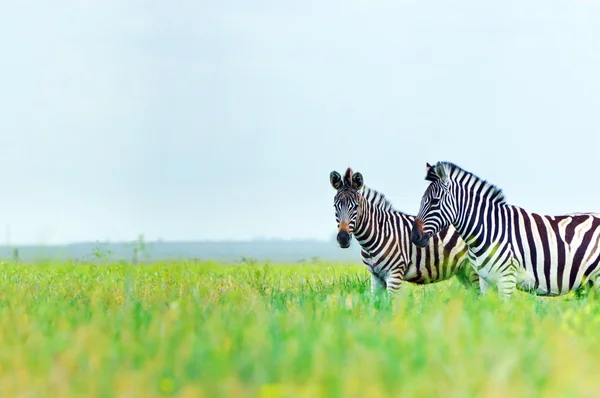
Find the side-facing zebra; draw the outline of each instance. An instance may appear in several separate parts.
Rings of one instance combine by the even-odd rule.
[[[502,297],[507,298],[517,289],[538,295],[549,296],[563,295],[582,286],[586,282],[595,280],[600,271],[600,213],[578,213],[556,216],[540,215],[506,203],[503,192],[497,187],[449,162],[439,162],[434,166],[427,164],[426,180],[431,181],[422,199],[419,213],[415,220],[411,235],[412,242],[419,247],[427,246],[430,239],[446,226],[453,225],[468,246],[470,259],[475,266],[480,277],[480,286],[483,294],[490,285],[495,285]]]
[[[415,217],[395,210],[383,194],[363,186],[363,178],[360,172],[354,173],[348,167],[343,179],[337,171],[330,172],[330,183],[337,192],[334,198],[334,205],[338,227],[337,241],[341,248],[348,248],[353,234],[362,248],[361,253],[362,260],[371,274],[371,290],[387,289],[390,294],[398,290],[403,280],[419,284],[426,284],[446,280],[455,275],[465,287],[479,290],[478,276],[469,261],[465,244],[452,227],[443,229],[439,235],[432,239],[432,244],[427,248],[419,249],[410,242],[410,231]]]

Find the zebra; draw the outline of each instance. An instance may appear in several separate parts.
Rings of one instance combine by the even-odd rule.
[[[417,284],[426,284],[443,281],[455,276],[464,287],[473,289],[478,292],[479,288],[478,276],[468,259],[466,245],[452,227],[442,230],[438,237],[433,238],[430,248],[418,249],[410,241],[410,231],[415,217],[395,210],[383,194],[363,185],[363,177],[361,173],[355,173],[348,167],[343,178],[337,171],[330,172],[330,183],[337,192],[334,198],[334,206],[338,227],[337,242],[342,249],[349,248],[353,234],[361,247],[361,258],[371,275],[371,293],[386,290],[391,294],[397,293],[403,280]]]
[[[594,285],[600,272],[600,213],[576,213],[554,216],[537,214],[507,203],[503,192],[498,187],[450,162],[439,162],[434,166],[426,164],[426,180],[430,182],[422,198],[419,211],[411,232],[411,240],[417,247],[426,247],[430,239],[448,226],[454,226],[468,246],[469,257],[480,277],[480,291],[483,295],[493,286],[503,299],[508,299],[517,289],[534,295],[550,297],[564,295],[573,290],[577,291],[587,282],[585,287]]]

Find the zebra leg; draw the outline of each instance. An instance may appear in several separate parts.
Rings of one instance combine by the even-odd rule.
[[[516,263],[511,263],[500,277],[497,282],[497,286],[498,292],[503,300],[508,300],[516,290],[517,275],[515,271]]]
[[[469,290],[473,289],[478,292],[482,291],[481,290],[480,285],[480,278],[473,266],[469,262],[465,262],[456,274],[456,277],[463,287]]]
[[[579,293],[579,296],[584,296],[581,291],[587,291],[587,292],[586,296],[590,292],[594,292],[594,294],[599,295],[600,295],[600,275],[596,275],[588,279],[583,285],[579,287],[578,291],[575,292],[576,294]]]
[[[398,293],[400,289],[402,281],[402,278],[396,275],[391,275],[386,279],[387,290],[390,295],[394,295]]]
[[[403,265],[390,270],[386,278],[387,292],[392,296],[397,295],[400,291],[406,267]]]
[[[374,274],[371,274],[371,293],[374,294],[378,293],[386,289],[386,281],[382,279],[378,276]]]
[[[470,275],[469,282],[470,288],[474,289],[478,294],[480,291],[480,277],[477,272],[472,268],[474,267],[470,267],[471,272]]]
[[[491,283],[487,281],[487,280],[481,277],[479,277],[479,287],[480,293],[481,295],[485,295],[490,287],[491,287]]]

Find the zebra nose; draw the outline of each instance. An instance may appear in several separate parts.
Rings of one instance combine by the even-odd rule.
[[[351,238],[350,233],[344,230],[340,230],[337,236],[338,245],[339,244],[341,248],[348,248],[350,245],[350,240]]]
[[[421,232],[418,230],[417,226],[413,225],[413,227],[411,231],[411,239],[412,243],[416,244],[417,242],[421,240],[422,236]]]
[[[418,247],[425,247],[428,243],[429,240],[427,236],[421,232],[422,226],[422,221],[418,219],[414,222],[411,232],[411,242]]]

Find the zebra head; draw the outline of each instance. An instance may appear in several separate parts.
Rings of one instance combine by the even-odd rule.
[[[355,227],[361,195],[359,191],[363,186],[363,178],[361,173],[353,173],[349,167],[343,177],[336,171],[330,172],[330,183],[337,192],[334,198],[334,205],[338,227],[337,241],[341,248],[349,248],[351,239]]]
[[[456,201],[451,191],[451,186],[452,182],[444,165],[439,162],[434,166],[427,164],[427,173],[425,179],[431,182],[423,196],[418,214],[414,221],[411,233],[411,241],[418,247],[424,247],[428,245],[429,239],[451,224],[455,220],[457,212]]]

